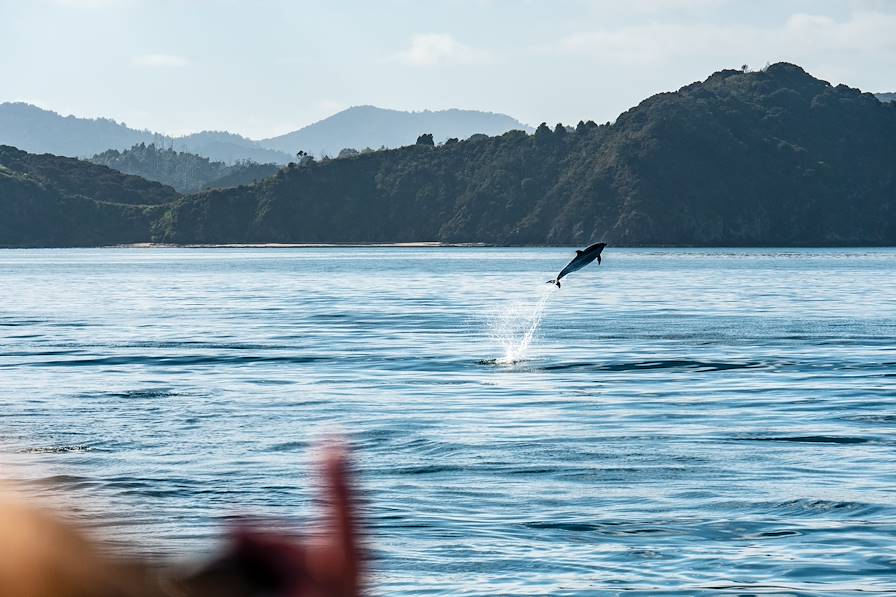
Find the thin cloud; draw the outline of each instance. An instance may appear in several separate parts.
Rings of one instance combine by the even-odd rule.
[[[633,14],[684,13],[701,13],[727,4],[729,0],[640,0],[635,2],[621,3],[616,2],[600,3],[601,8],[608,8],[620,12],[624,11]]]
[[[854,14],[846,20],[838,21],[826,16],[806,14],[793,14],[779,27],[767,28],[754,26],[701,23],[691,24],[669,24],[659,23],[625,27],[614,30],[589,31],[573,33],[542,49],[545,53],[572,55],[587,57],[597,61],[637,65],[658,65],[687,57],[711,56],[728,59],[748,55],[759,49],[770,57],[782,56],[803,57],[832,52],[870,53],[896,51],[896,14],[863,12]]]
[[[490,52],[464,44],[448,34],[438,34],[430,33],[414,35],[408,48],[398,53],[398,60],[410,66],[419,67],[432,67],[442,65],[470,65],[487,63],[493,61]]]
[[[100,9],[109,8],[118,5],[124,4],[126,0],[52,0],[55,4],[63,7],[77,9]]]
[[[133,63],[138,66],[153,68],[179,68],[190,64],[185,58],[177,55],[154,53],[138,56],[133,59]]]

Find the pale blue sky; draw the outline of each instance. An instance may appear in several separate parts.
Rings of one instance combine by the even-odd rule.
[[[111,117],[135,127],[180,134],[206,129],[229,130],[257,138],[287,132],[355,104],[414,110],[460,107],[505,112],[529,124],[609,120],[654,92],[674,89],[724,68],[785,60],[798,63],[816,76],[873,91],[896,91],[896,1],[644,0],[601,2],[594,0],[406,0],[289,2],[276,0],[0,0],[0,101],[24,100],[67,114]]]

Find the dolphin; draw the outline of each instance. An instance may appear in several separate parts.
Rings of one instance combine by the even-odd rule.
[[[606,247],[606,243],[595,243],[582,250],[576,250],[576,256],[561,271],[556,278],[548,281],[547,283],[555,284],[559,288],[561,287],[560,280],[565,276],[584,267],[592,262],[596,259],[599,265],[601,262],[601,252]]]

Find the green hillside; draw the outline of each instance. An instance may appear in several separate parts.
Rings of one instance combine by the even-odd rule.
[[[172,188],[76,159],[47,155],[30,154],[8,146],[0,146],[0,246],[90,246],[148,241],[151,225],[161,216],[166,204],[177,198],[179,194]]]
[[[896,244],[896,169],[896,105],[880,103],[873,95],[813,78],[797,66],[780,62],[760,72],[722,71],[672,93],[657,94],[620,116],[613,125],[591,126],[581,122],[574,132],[542,125],[532,136],[515,130],[500,136],[434,146],[424,144],[291,168],[254,187],[207,193],[178,200],[158,228],[159,239],[180,242],[388,242],[424,240],[510,244],[582,244],[597,238],[616,244],[721,245]]]
[[[188,193],[213,188],[224,188],[253,182],[273,175],[280,167],[274,164],[262,164],[246,161],[230,165],[191,153],[176,151],[170,148],[164,148],[151,144],[140,143],[126,150],[109,150],[91,157],[91,162],[107,166],[116,170],[168,185],[183,193]]]

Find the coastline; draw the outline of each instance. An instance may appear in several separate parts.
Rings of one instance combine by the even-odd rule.
[[[269,248],[273,249],[288,248],[566,248],[580,246],[575,244],[507,244],[480,242],[455,243],[432,241],[415,241],[409,242],[283,243],[131,243],[82,247],[0,247],[1,248],[123,248],[151,249],[164,248],[197,248],[206,249],[249,248],[258,249]],[[894,244],[789,244],[773,243],[763,244],[759,243],[749,244],[637,244],[622,243],[609,245],[616,248],[655,249],[875,249],[896,248]]]
[[[0,250],[57,249],[158,249],[171,248],[224,249],[267,249],[322,248],[407,248],[411,249],[428,248],[567,248],[581,246],[575,243],[555,244],[508,244],[481,242],[464,242],[458,243],[431,241],[415,241],[411,242],[391,242],[267,243],[164,243],[148,242],[88,245],[0,245]],[[634,244],[622,242],[607,245],[616,248],[647,249],[887,249],[896,248],[896,244],[864,243],[793,244],[775,243],[731,244]]]
[[[108,248],[242,248],[385,248],[437,248],[466,247],[471,248],[496,246],[485,243],[454,243],[432,242],[400,242],[396,243],[238,243],[230,244],[208,243],[190,243],[186,244],[166,243],[137,243],[113,245],[107,245]]]

